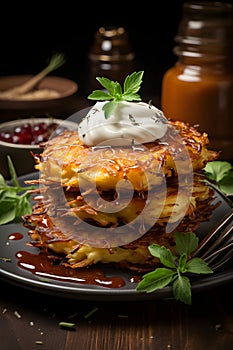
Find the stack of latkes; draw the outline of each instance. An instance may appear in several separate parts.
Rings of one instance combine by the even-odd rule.
[[[218,153],[208,149],[208,134],[199,132],[197,128],[179,121],[169,120],[166,135],[159,140],[139,146],[132,141],[131,145],[94,147],[88,147],[82,144],[76,131],[67,131],[43,144],[43,153],[34,156],[36,167],[40,172],[40,179],[26,182],[39,184],[35,201],[32,214],[22,217],[34,245],[47,252],[51,252],[67,267],[80,268],[99,263],[110,264],[138,271],[148,271],[154,269],[160,262],[149,253],[148,246],[154,243],[163,245],[176,254],[174,232],[186,232],[195,231],[199,227],[200,223],[209,219],[216,205],[212,188],[206,183],[203,169],[208,162],[218,159]]]

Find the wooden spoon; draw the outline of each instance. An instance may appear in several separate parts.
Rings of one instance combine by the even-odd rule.
[[[59,53],[55,53],[51,58],[49,63],[47,67],[46,67],[40,72],[28,80],[24,83],[20,85],[1,92],[0,93],[0,99],[14,99],[14,97],[19,96],[25,94],[29,92],[47,75],[51,72],[58,68],[65,63],[65,59],[63,54]]]

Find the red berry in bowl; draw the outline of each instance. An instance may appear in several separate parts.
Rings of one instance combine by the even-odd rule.
[[[58,123],[53,122],[49,123],[41,122],[31,124],[29,123],[24,123],[23,125],[15,127],[10,131],[2,131],[0,134],[0,140],[6,142],[17,144],[30,145],[38,145],[43,142],[46,142],[57,128],[59,131],[55,133],[58,134],[65,128],[59,127]]]

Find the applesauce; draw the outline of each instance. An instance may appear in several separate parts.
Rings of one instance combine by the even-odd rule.
[[[233,6],[225,3],[193,1],[189,3],[184,3],[184,14],[180,24],[179,30],[175,40],[178,44],[174,49],[174,53],[177,55],[178,59],[174,66],[169,69],[165,73],[162,81],[161,106],[166,117],[188,122],[193,125],[198,124],[201,131],[209,133],[210,143],[209,147],[221,152],[220,159],[233,160],[233,48]]]

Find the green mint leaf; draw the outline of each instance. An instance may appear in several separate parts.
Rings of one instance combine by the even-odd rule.
[[[150,251],[151,255],[159,259],[161,263],[170,268],[158,268],[144,275],[136,290],[141,291],[151,292],[168,285],[172,283],[172,291],[175,298],[187,304],[191,304],[191,284],[189,278],[183,274],[187,273],[200,274],[206,274],[213,273],[212,269],[208,265],[202,258],[193,258],[188,260],[189,255],[198,247],[198,238],[194,232],[180,233],[182,232],[175,232],[175,237],[177,252],[180,254],[177,256],[172,254],[170,250],[163,246],[156,244],[148,245],[148,250]]]
[[[29,201],[29,197],[28,197],[27,193],[22,194],[24,195],[18,196],[18,202],[16,214],[16,217],[19,217],[26,214],[31,214],[32,212],[32,208]]]
[[[115,102],[126,101],[141,101],[141,96],[137,93],[141,87],[142,79],[144,71],[140,71],[138,72],[134,72],[126,77],[124,83],[123,92],[121,85],[117,82],[112,81],[105,77],[97,77],[96,79],[103,87],[107,92],[100,90],[95,90],[87,97],[92,100],[111,101]],[[110,114],[109,109],[112,111],[109,105],[105,111],[105,118],[109,118]]]
[[[7,159],[9,171],[11,176],[11,180],[14,186],[16,187],[20,187],[19,184],[16,172],[12,161],[10,156],[8,155],[7,154]]]
[[[109,101],[111,102],[107,102],[103,107],[103,111],[105,112],[105,118],[107,119],[113,114],[115,109],[116,109],[117,105],[117,102],[113,101]]]
[[[179,232],[175,232],[174,235],[175,235],[177,250],[180,255],[184,254],[185,252],[188,256],[190,254],[197,248],[198,244],[198,238],[194,232],[185,232],[187,233]]]
[[[213,271],[203,259],[199,258],[193,258],[189,260],[186,265],[186,271],[191,273],[200,274],[208,274],[213,273]]]
[[[231,163],[226,161],[214,161],[207,163],[204,169],[205,173],[207,179],[214,182],[221,192],[222,191],[224,194],[229,195],[233,195],[233,167]]]
[[[188,254],[184,253],[180,256],[178,263],[178,270],[182,273],[186,271],[187,255]]]
[[[114,97],[115,90],[116,86],[116,83],[105,77],[97,77],[96,80],[107,90],[108,90],[111,96]]]
[[[88,97],[89,99],[96,100],[105,101],[105,100],[107,101],[112,99],[112,96],[105,92],[100,90],[96,90],[92,92]]]
[[[211,180],[214,180],[217,184],[226,177],[228,176],[233,169],[233,167],[229,162],[225,161],[213,161],[207,163],[204,169],[207,177]]]
[[[10,156],[8,156],[8,164],[10,173],[12,177],[11,180],[12,185],[8,185],[1,174],[0,179],[0,225],[6,224],[10,222],[18,220],[23,215],[28,214],[32,212],[32,207],[30,203],[30,193],[27,191],[30,189],[34,189],[34,186],[22,187],[20,185],[12,162]]]
[[[16,208],[15,201],[11,199],[5,199],[0,201],[0,225],[3,225],[14,220],[16,215]]]
[[[220,182],[219,180],[218,186],[221,191],[227,195],[233,195],[233,172],[229,172]]]
[[[190,281],[188,277],[179,275],[177,279],[173,282],[172,287],[173,294],[176,300],[180,300],[182,302],[186,304],[191,305],[192,302],[191,297],[191,286]]]
[[[127,76],[124,82],[124,94],[134,93],[132,94],[134,94],[138,92],[140,88],[142,83],[142,79],[144,72],[145,71],[140,71],[138,72],[134,72],[130,75]]]
[[[127,93],[125,94],[123,94],[124,100],[129,101],[141,101],[141,97],[137,94]]]
[[[144,275],[142,281],[139,282],[136,289],[138,291],[144,291],[148,293],[155,291],[155,290],[163,288],[171,283],[174,278],[176,274],[173,270],[165,268],[157,268],[155,270]]]
[[[157,244],[153,244],[148,247],[148,248],[152,256],[159,258],[161,263],[166,266],[172,268],[176,268],[175,262],[174,262],[176,258],[171,252],[171,251],[163,246],[161,246]]]
[[[0,174],[0,187],[6,186],[6,183],[4,177],[3,178],[2,174]]]
[[[0,193],[0,197],[1,201],[2,201],[8,198],[8,199],[12,198],[16,198],[17,194],[17,192],[15,188],[16,187],[11,187],[5,186],[5,187],[1,189]]]
[[[113,93],[114,99],[115,101],[119,101],[123,100],[122,95],[123,97],[122,92],[122,90],[121,85],[117,82],[115,82],[115,86],[114,95]]]

